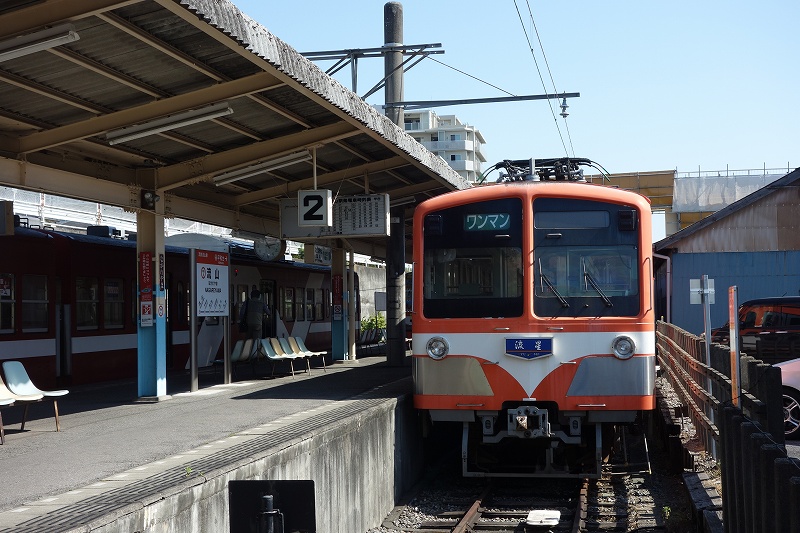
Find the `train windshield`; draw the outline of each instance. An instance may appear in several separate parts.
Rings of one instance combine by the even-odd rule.
[[[636,212],[629,207],[581,200],[540,198],[534,201],[534,312],[540,316],[636,316],[640,311],[638,229]]]
[[[520,199],[504,199],[454,207],[427,215],[424,222],[423,295],[423,314],[430,318],[468,318],[521,316],[523,311],[522,220],[522,205]]]

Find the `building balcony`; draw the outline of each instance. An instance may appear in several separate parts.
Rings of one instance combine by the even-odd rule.
[[[480,167],[473,161],[465,160],[461,160],[451,161],[446,161],[451,168],[456,171],[466,171],[470,172],[475,171]]]
[[[447,151],[464,151],[473,152],[475,144],[473,141],[468,141],[462,140],[460,141],[428,141],[422,142],[423,146],[432,152]]]

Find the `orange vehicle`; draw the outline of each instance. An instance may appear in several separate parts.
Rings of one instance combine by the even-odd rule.
[[[638,413],[654,409],[655,349],[652,279],[651,209],[648,199],[636,193],[583,182],[577,165],[587,160],[504,161],[509,177],[501,183],[445,194],[419,204],[414,216],[413,343],[414,407],[425,411],[433,422],[463,423],[463,475],[468,476],[507,476],[599,477],[603,458],[608,456],[618,425],[635,423]]]
[[[740,351],[770,364],[775,364],[800,357],[800,297],[794,296],[762,298],[747,301],[741,304],[738,309],[739,325],[739,347]],[[712,342],[729,345],[729,324],[725,323],[722,327],[712,330]]]

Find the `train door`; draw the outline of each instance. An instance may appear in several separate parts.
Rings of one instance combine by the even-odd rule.
[[[267,280],[261,279],[259,285],[259,289],[262,294],[262,299],[269,307],[270,311],[270,315],[265,322],[265,330],[262,332],[264,337],[276,337],[276,315],[276,282],[273,280]]]

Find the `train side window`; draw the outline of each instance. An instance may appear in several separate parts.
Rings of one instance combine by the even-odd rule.
[[[294,312],[294,289],[290,287],[284,287],[280,289],[281,293],[281,314],[284,321],[294,321],[295,317]]]
[[[78,330],[98,329],[98,299],[99,293],[98,280],[94,277],[76,277],[76,326]]]
[[[122,278],[107,278],[104,283],[104,300],[103,304],[104,312],[104,327],[108,329],[118,329],[124,326],[124,286]]]
[[[298,321],[306,321],[304,299],[304,290],[301,288],[297,288],[295,291],[295,319]]]
[[[48,307],[47,276],[43,275],[24,275],[22,279],[22,321],[21,326],[23,331],[28,332],[38,332],[47,331],[48,327]]]
[[[306,296],[305,300],[306,312],[306,320],[312,321],[317,318],[314,313],[315,309],[314,300],[314,289],[308,288],[305,292]]]
[[[8,273],[0,273],[0,333],[13,333],[15,325],[14,317],[15,299],[15,289],[14,274]]]
[[[324,320],[324,310],[323,312],[324,305],[324,301],[323,297],[324,291],[323,289],[314,289],[314,320]]]

